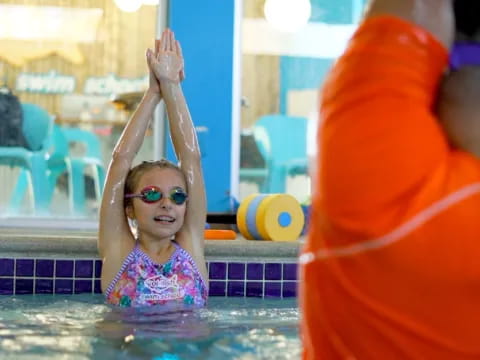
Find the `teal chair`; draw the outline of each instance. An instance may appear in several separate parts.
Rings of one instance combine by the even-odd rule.
[[[62,174],[67,173],[68,177],[68,189],[69,207],[71,215],[77,215],[82,216],[86,214],[85,175],[85,169],[91,166],[94,181],[96,199],[100,200],[103,190],[103,185],[105,176],[105,172],[101,156],[100,146],[98,138],[92,133],[78,129],[70,128],[64,128],[54,124],[52,128],[51,134],[45,143],[44,147],[47,153],[46,169],[48,190],[46,191],[47,197],[46,201],[49,205],[52,200],[54,191],[59,178]],[[16,209],[15,205],[22,201],[27,188],[27,179],[28,175],[26,171],[22,171],[19,177],[11,202],[10,209]],[[72,143],[81,143],[85,148],[85,154],[82,156],[71,156],[69,148]]]
[[[265,157],[263,155],[269,150],[269,141],[268,136],[263,128],[255,128],[252,132],[246,131],[242,133],[242,138],[248,139],[249,141],[242,145],[241,151],[246,153],[246,157],[251,161],[250,157],[255,157],[259,160],[265,161]],[[268,193],[268,168],[262,164],[256,164],[258,167],[242,167],[239,169],[240,181],[247,183],[252,183],[257,185],[260,193]],[[258,152],[254,151],[253,147],[257,147]],[[254,141],[251,140],[253,134]],[[261,161],[257,161],[257,163],[261,163]],[[261,159],[257,158],[261,157]]]
[[[21,103],[23,115],[22,132],[30,148],[18,147],[0,147],[0,164],[12,167],[20,167],[22,170],[19,175],[16,185],[12,193],[9,210],[9,214],[17,214],[27,189],[31,192],[31,198],[33,198],[33,206],[35,214],[40,215],[48,214],[51,195],[51,188],[48,182],[47,165],[48,153],[46,148],[53,124],[53,118],[43,109],[35,104]]]
[[[254,126],[253,131],[256,143],[260,152],[266,161],[268,172],[267,184],[265,188],[266,192],[271,193],[285,193],[286,189],[286,181],[288,176],[308,175],[308,160],[306,150],[306,144],[307,118],[282,115],[267,115],[258,119]]]
[[[76,128],[68,128],[62,127],[56,136],[59,137],[63,136],[65,140],[56,138],[56,142],[58,142],[66,140],[69,148],[72,143],[82,144],[85,150],[83,156],[75,156],[68,154],[65,155],[67,171],[69,179],[69,194],[70,208],[73,213],[77,215],[82,215],[86,213],[85,175],[85,171],[89,166],[92,171],[96,200],[100,201],[103,191],[105,176],[105,171],[102,159],[100,143],[96,135],[90,132]]]

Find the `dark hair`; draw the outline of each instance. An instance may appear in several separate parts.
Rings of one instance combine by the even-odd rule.
[[[139,182],[142,175],[154,168],[167,169],[171,169],[175,170],[179,172],[186,183],[186,179],[184,174],[180,167],[173,163],[165,159],[163,159],[156,161],[144,161],[130,169],[125,182],[124,194],[130,194],[134,192]],[[128,199],[124,199],[124,208],[132,204],[132,198]]]
[[[456,26],[456,31],[461,34],[469,38],[474,36],[480,29],[480,1],[476,0],[454,0],[453,7],[454,5],[454,10]]]

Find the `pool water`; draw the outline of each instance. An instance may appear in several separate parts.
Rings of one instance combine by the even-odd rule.
[[[0,297],[0,360],[44,359],[142,359],[167,360],[190,359],[240,359],[299,359],[301,352],[301,345],[298,335],[299,312],[295,299],[226,298],[210,297],[208,307],[203,309],[157,307],[141,309],[120,309],[105,305],[103,295],[24,295]]]

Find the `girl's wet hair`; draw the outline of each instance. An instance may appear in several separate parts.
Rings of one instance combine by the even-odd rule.
[[[129,194],[134,193],[137,186],[139,182],[141,177],[147,172],[154,168],[167,169],[171,169],[175,170],[179,172],[186,183],[185,175],[179,166],[165,159],[154,161],[144,161],[130,169],[126,179],[124,190],[124,194]],[[132,204],[132,199],[124,199],[124,208]]]

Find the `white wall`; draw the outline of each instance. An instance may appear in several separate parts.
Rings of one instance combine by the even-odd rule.
[[[309,23],[299,31],[295,33],[282,33],[272,28],[265,19],[249,18],[245,18],[242,24],[242,52],[245,54],[261,54],[304,57],[319,58],[337,58],[344,51],[349,40],[356,28],[355,24],[343,25],[334,25],[319,23]]]

